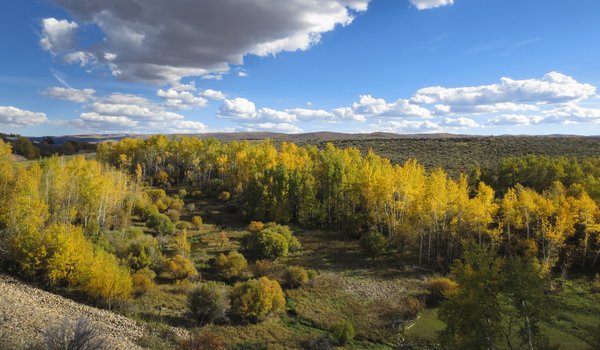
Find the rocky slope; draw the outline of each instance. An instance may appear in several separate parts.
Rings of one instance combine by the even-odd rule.
[[[144,328],[132,320],[105,310],[97,309],[33,287],[7,275],[0,274],[0,338],[4,344],[13,344],[10,346],[24,346],[38,343],[43,340],[45,330],[50,326],[62,323],[66,320],[73,323],[84,317],[99,331],[105,340],[106,349],[142,349],[134,343],[147,332]]]

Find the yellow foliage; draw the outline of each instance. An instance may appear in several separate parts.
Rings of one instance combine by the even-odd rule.
[[[176,281],[180,281],[194,277],[198,275],[198,273],[192,261],[186,258],[181,255],[175,255],[174,257],[169,259],[165,261],[164,265],[164,269],[168,277]]]
[[[262,277],[259,279],[253,279],[243,283],[236,284],[232,292],[232,309],[235,314],[241,318],[256,321],[261,321],[270,315],[280,313],[284,310],[285,300],[283,292],[278,282],[274,280],[271,280],[266,277]]]
[[[92,261],[87,264],[85,269],[82,273],[79,283],[80,290],[89,297],[98,299],[104,301],[110,306],[113,302],[123,300],[130,298],[133,289],[131,276],[126,268],[120,266],[115,256],[100,249],[95,251]]]

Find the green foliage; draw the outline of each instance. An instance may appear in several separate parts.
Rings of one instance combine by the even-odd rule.
[[[297,288],[302,286],[308,283],[309,279],[308,272],[303,267],[299,266],[289,266],[284,272],[282,276],[282,280],[284,285],[290,288]]]
[[[536,261],[524,260],[520,257],[500,258],[491,250],[470,243],[465,246],[464,261],[459,261],[452,267],[452,273],[459,287],[456,292],[448,296],[448,300],[443,303],[439,312],[440,319],[446,323],[446,328],[441,334],[442,343],[451,348],[492,348],[504,340],[510,341],[517,331],[523,346],[528,343],[535,347],[548,341],[540,334],[538,324],[544,313],[543,305],[547,305],[545,290],[547,282],[540,266]]]
[[[376,231],[372,230],[365,233],[361,236],[360,242],[363,249],[370,257],[374,258],[383,254],[387,247],[387,240],[384,235]]]
[[[286,256],[288,253],[288,242],[284,236],[271,230],[264,230],[254,234],[251,238],[250,246],[253,251],[263,258],[271,259],[275,259],[282,256]]]
[[[331,327],[330,333],[335,343],[341,346],[345,345],[349,342],[353,340],[356,334],[353,324],[346,320],[344,320],[337,323]]]
[[[226,279],[233,279],[238,277],[242,275],[244,271],[246,271],[248,264],[244,256],[236,251],[231,251],[226,255],[221,253],[215,260],[215,266],[217,271],[219,275]]]
[[[13,149],[14,153],[22,156],[28,159],[34,159],[40,157],[40,153],[39,149],[35,147],[29,139],[25,137],[19,136],[16,140],[14,144]]]
[[[232,313],[238,318],[254,322],[258,322],[262,321],[269,316],[283,312],[285,308],[285,300],[283,292],[278,282],[262,276],[260,279],[253,279],[235,285],[231,295]]]
[[[201,284],[188,295],[188,303],[190,311],[193,317],[199,324],[203,324],[215,322],[222,322],[227,321],[227,314],[230,308],[229,293],[228,288],[211,281],[206,283]]]
[[[167,215],[161,214],[152,214],[148,219],[146,226],[149,228],[154,230],[161,235],[170,234],[174,233],[176,229],[175,225]]]

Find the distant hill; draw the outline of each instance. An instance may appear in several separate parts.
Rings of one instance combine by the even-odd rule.
[[[453,177],[463,172],[470,172],[474,165],[491,166],[504,157],[534,155],[562,156],[583,158],[600,157],[600,136],[552,135],[535,136],[521,135],[479,136],[441,133],[431,134],[399,134],[379,132],[354,134],[331,132],[319,132],[296,134],[288,134],[268,132],[241,132],[239,133],[219,133],[187,134],[185,135],[205,139],[214,138],[224,141],[247,140],[253,141],[268,139],[278,142],[292,142],[302,145],[316,145],[323,148],[328,141],[341,148],[355,147],[365,153],[370,149],[396,163],[403,163],[409,159],[416,159],[430,170],[439,167],[446,169]],[[68,141],[92,143],[122,139],[126,137],[145,138],[151,135],[133,134],[108,134],[104,135],[77,135],[52,137],[55,145],[60,145]],[[30,137],[34,143],[43,141],[44,137]],[[0,133],[0,137],[11,137]]]

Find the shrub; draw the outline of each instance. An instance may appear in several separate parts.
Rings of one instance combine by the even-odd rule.
[[[254,279],[241,283],[237,283],[234,288],[231,295],[232,313],[241,319],[257,322],[262,321],[270,315],[281,313],[285,307],[285,300],[283,292],[278,282],[262,276],[260,279]]]
[[[132,281],[128,269],[122,267],[118,264],[117,257],[100,249],[94,253],[94,257],[86,266],[79,283],[81,291],[90,297],[99,299],[106,302],[110,308],[113,302],[124,300],[130,298],[132,290]]]
[[[231,196],[230,192],[224,191],[223,191],[219,194],[218,198],[219,200],[224,202],[230,200]]]
[[[161,235],[167,234],[171,234],[175,232],[176,228],[172,221],[169,218],[169,217],[163,214],[155,214],[150,216],[148,220],[146,225],[148,228],[156,230]]]
[[[282,270],[282,266],[273,262],[269,260],[258,260],[253,263],[250,269],[255,277],[264,277],[275,278],[279,275],[281,270]]]
[[[203,224],[203,220],[201,216],[194,216],[192,219],[192,224],[197,228],[195,229],[200,229],[201,225]]]
[[[180,211],[183,209],[184,205],[184,204],[183,200],[176,198],[167,198],[166,202],[169,209]]]
[[[592,283],[592,292],[595,293],[600,293],[600,274],[596,274]]]
[[[423,304],[420,300],[415,297],[411,296],[410,296],[405,299],[405,317],[411,318],[413,319],[417,317],[420,312],[424,309],[424,305]]]
[[[178,189],[178,194],[179,198],[184,199],[187,195],[187,190],[185,189],[180,189],[179,191]]]
[[[366,254],[367,254],[372,258],[374,258],[381,255],[385,252],[387,244],[387,240],[384,235],[376,231],[372,230],[362,234],[360,242],[362,247]]]
[[[167,210],[166,214],[172,222],[176,222],[180,220],[180,213],[178,210],[174,209],[170,209],[168,210]]]
[[[227,255],[221,254],[216,258],[215,262],[215,266],[219,275],[226,279],[230,279],[238,277],[248,268],[248,264],[244,256],[236,251],[231,251]]]
[[[428,291],[427,300],[426,298],[428,304],[433,306],[437,305],[448,298],[448,296],[454,293],[458,290],[458,284],[452,280],[448,278],[444,277],[435,277],[429,280],[426,287]]]
[[[140,217],[143,221],[148,221],[152,216],[157,215],[159,214],[159,210],[157,206],[153,204],[147,204],[136,208],[136,212]]]
[[[229,297],[227,288],[214,282],[210,281],[202,284],[191,292],[188,297],[188,305],[193,318],[200,324],[226,321],[230,305]]]
[[[259,221],[251,221],[249,225],[247,226],[247,230],[255,233],[260,231],[264,229],[265,225],[263,222]]]
[[[220,336],[211,332],[205,332],[198,334],[198,333],[191,335],[189,339],[183,340],[180,344],[180,348],[178,349],[185,350],[225,350],[226,348],[225,343]]]
[[[180,255],[175,255],[174,257],[166,260],[164,265],[164,269],[167,277],[177,281],[180,281],[194,277],[198,276],[198,273],[193,263],[188,259]]]
[[[318,336],[320,337],[310,338],[302,342],[302,345],[304,349],[309,350],[331,350],[332,346],[329,337],[325,336]]]
[[[275,259],[279,257],[287,255],[288,251],[288,242],[282,235],[270,230],[264,230],[252,235],[250,245],[252,250],[261,257],[269,259]]]
[[[282,278],[283,284],[290,288],[297,288],[305,284],[309,281],[309,277],[307,271],[303,267],[299,266],[289,266],[284,272]]]
[[[50,350],[62,350],[66,349],[73,350],[96,350],[105,349],[104,340],[96,328],[85,318],[81,318],[74,325],[66,319],[60,324],[49,327],[45,332],[45,346],[41,347]]]
[[[155,268],[159,267],[161,255],[157,239],[149,235],[143,235],[130,241],[125,252],[116,251],[120,257],[126,260],[128,265],[134,270],[142,269],[147,267],[151,267]]]
[[[335,343],[342,346],[346,344],[354,338],[356,333],[354,327],[352,323],[346,320],[344,320],[335,324],[331,329],[330,333]]]
[[[301,248],[301,245],[297,238],[293,236],[291,229],[285,225],[279,225],[273,222],[265,224],[263,231],[271,231],[279,234],[283,236],[287,241],[289,250],[293,251]]]
[[[155,287],[154,280],[156,276],[156,273],[148,268],[144,268],[139,270],[132,275],[133,290],[136,295],[142,295],[146,293]]]

